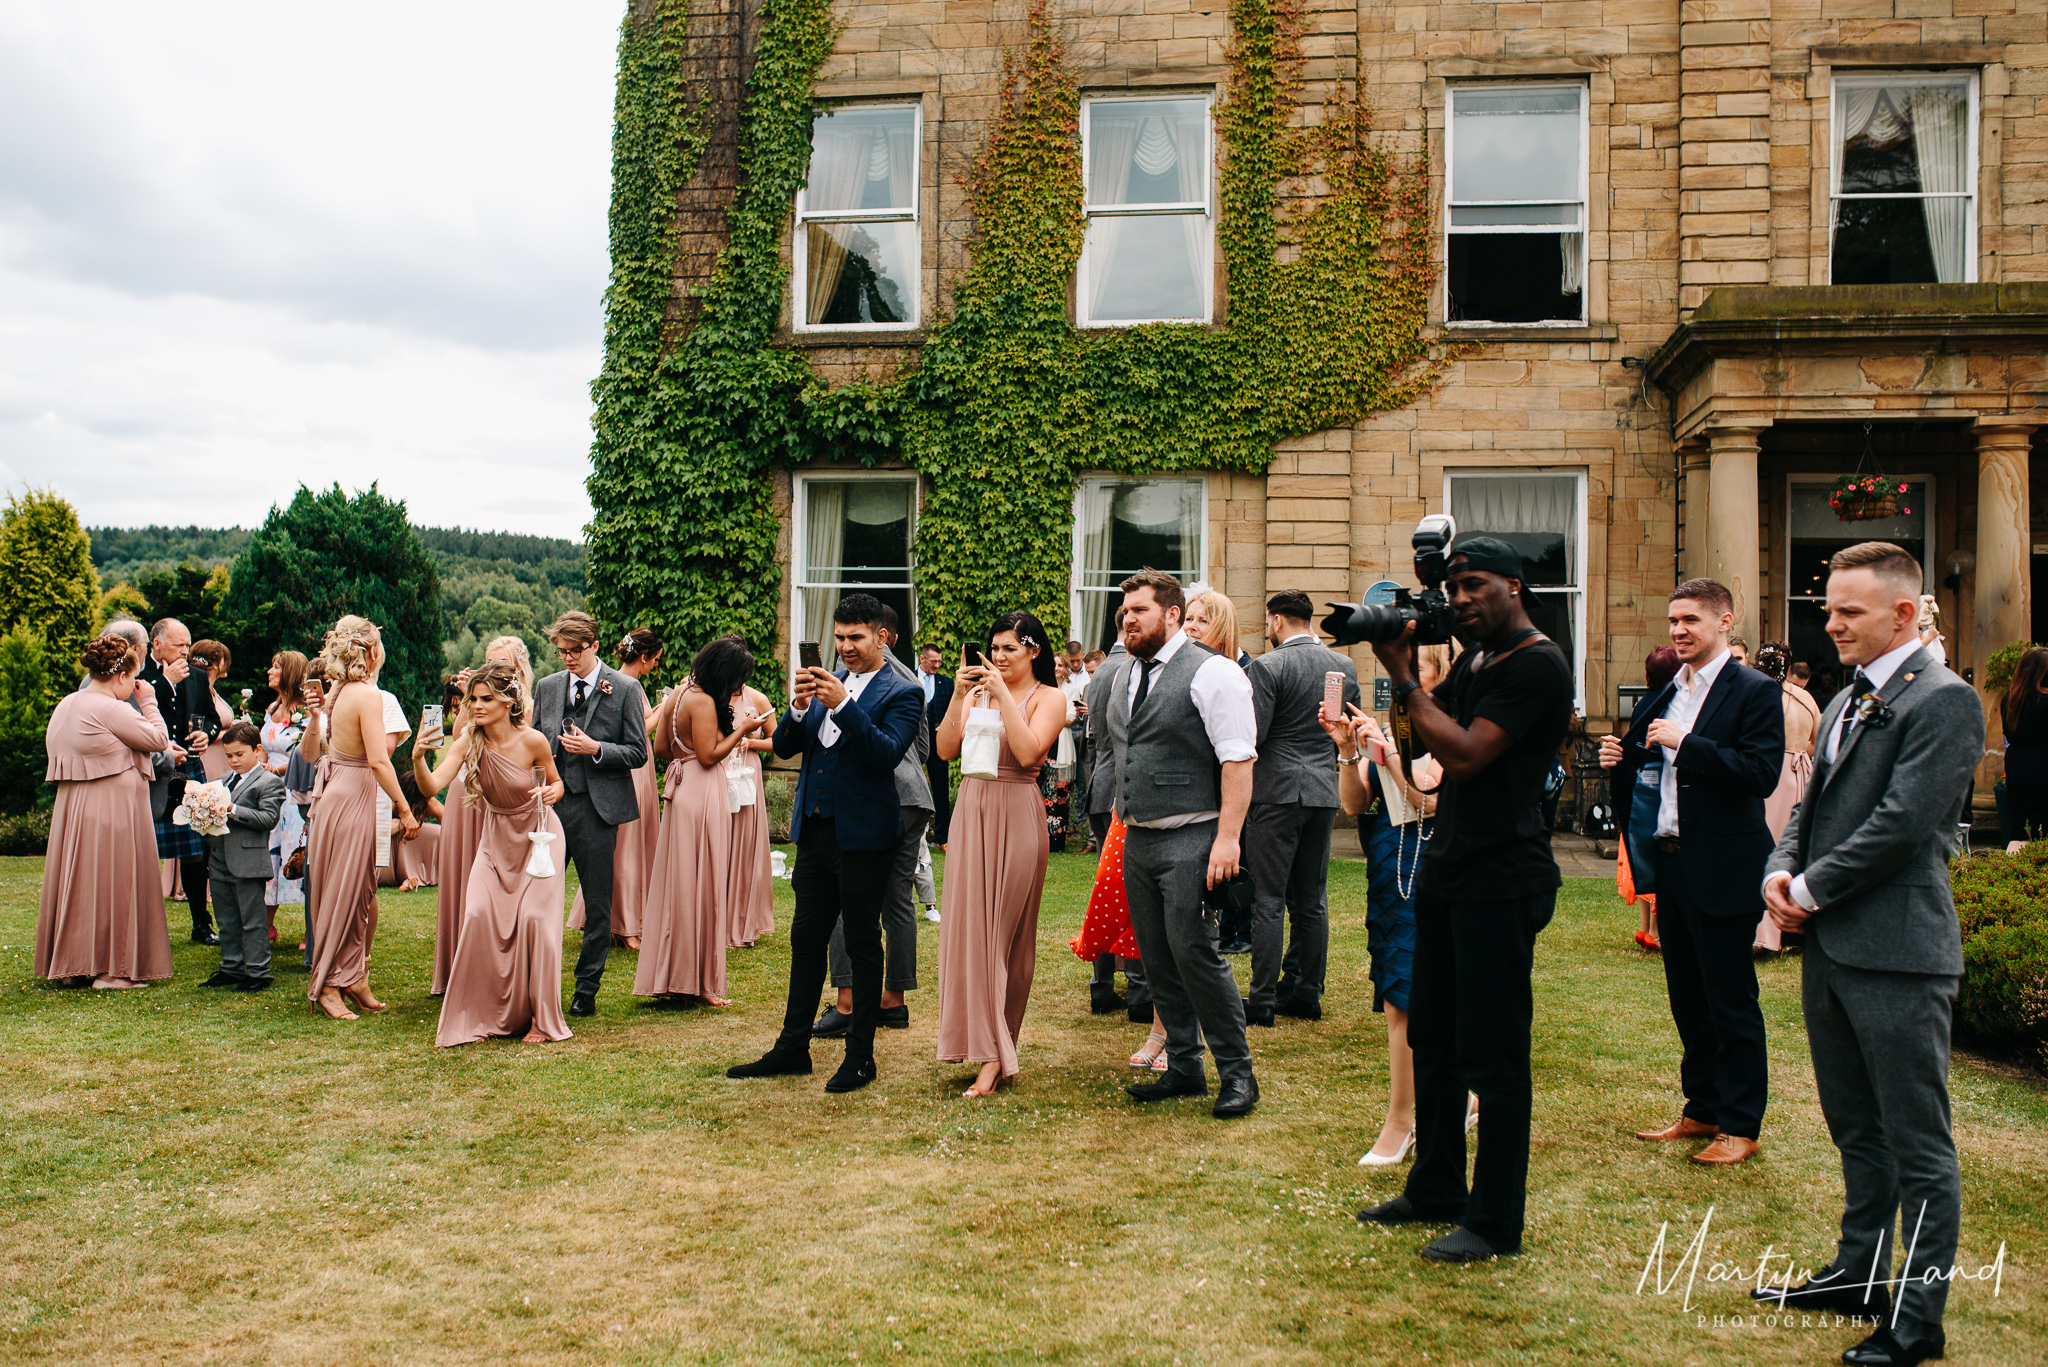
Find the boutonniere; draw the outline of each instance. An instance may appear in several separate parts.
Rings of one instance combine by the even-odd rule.
[[[1855,721],[1858,726],[1882,729],[1890,723],[1894,715],[1891,705],[1879,695],[1871,694],[1858,702],[1855,713]]]
[[[306,714],[302,709],[294,709],[290,714],[290,725],[303,726]]]
[[[601,695],[610,696],[613,691],[611,683],[608,679],[600,679],[598,686],[598,690]]]

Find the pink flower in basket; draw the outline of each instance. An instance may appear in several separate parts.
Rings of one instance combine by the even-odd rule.
[[[172,811],[172,824],[188,826],[204,835],[214,836],[226,834],[228,818],[234,807],[233,799],[219,783],[187,785],[183,804]]]

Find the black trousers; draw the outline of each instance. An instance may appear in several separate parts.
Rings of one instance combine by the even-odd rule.
[[[574,862],[583,896],[586,919],[575,970],[576,992],[595,994],[600,985],[611,945],[611,914],[614,886],[617,827],[599,816],[588,793],[565,792],[554,810],[564,829],[565,863]]]
[[[1716,1125],[1721,1132],[1750,1139],[1758,1139],[1768,1095],[1767,1045],[1753,955],[1757,915],[1713,915],[1690,897],[1678,857],[1659,852],[1656,857],[1656,888],[1659,936],[1672,1016],[1682,1043],[1680,1074],[1685,1117]]]
[[[1425,885],[1415,894],[1416,933],[1408,1037],[1415,1057],[1417,1147],[1405,1191],[1412,1203],[1429,1215],[1463,1210],[1460,1224],[1498,1248],[1519,1246],[1524,1225],[1532,1098],[1530,1039],[1533,1015],[1531,980],[1535,938],[1553,916],[1556,890],[1505,901],[1457,902],[1431,897]],[[1466,1091],[1479,1097],[1477,1148],[1469,1191],[1466,1182]]]
[[[847,851],[839,847],[834,820],[805,817],[791,882],[796,904],[789,930],[791,951],[790,985],[784,1025],[775,1047],[778,1052],[808,1053],[811,1027],[827,977],[828,953],[835,925],[841,926],[852,969],[853,1008],[846,1040],[846,1060],[853,1064],[871,1059],[880,1006],[884,960],[880,921],[897,850]]]
[[[179,860],[181,884],[191,915],[194,934],[212,933],[214,926],[208,910],[209,858],[203,853],[199,856]]]
[[[930,843],[940,845],[947,844],[953,803],[950,787],[950,763],[933,757],[926,762],[926,775],[934,805],[934,809],[929,837]]]

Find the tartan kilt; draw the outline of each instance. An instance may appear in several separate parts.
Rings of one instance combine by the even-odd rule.
[[[154,823],[158,857],[162,859],[195,859],[205,854],[204,837],[190,826],[174,824],[170,819],[174,804],[168,804],[163,819]],[[192,784],[206,782],[203,764],[198,758],[189,758],[180,770]]]

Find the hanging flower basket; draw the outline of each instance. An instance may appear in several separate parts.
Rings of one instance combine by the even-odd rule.
[[[1829,503],[1839,519],[1846,522],[1881,520],[1911,513],[1911,509],[1901,505],[1909,487],[1905,482],[1880,474],[1859,474],[1838,479],[1829,496]]]

